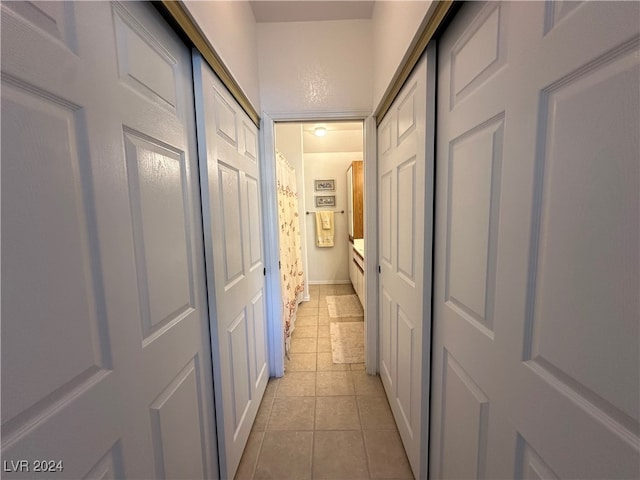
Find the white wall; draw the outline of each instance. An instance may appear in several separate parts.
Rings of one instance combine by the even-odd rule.
[[[303,151],[303,135],[302,124],[298,123],[275,123],[276,148],[287,160],[295,170],[296,174],[296,183],[298,195],[298,205],[300,217],[300,236],[303,264],[305,286],[304,297],[305,300],[309,300],[307,249],[307,236],[305,225],[304,174]]]
[[[373,84],[372,110],[376,109],[380,103],[384,94],[427,13],[433,2],[432,0],[409,1],[396,0],[392,1],[375,1],[372,20]]]
[[[257,111],[278,114],[298,114],[306,116],[331,112],[371,112],[377,107],[421,24],[434,5],[432,0],[399,0],[375,2],[372,20],[357,20],[274,23],[256,23],[249,1],[227,0],[213,1],[183,0],[186,6]]]
[[[258,68],[258,57],[256,23],[249,1],[230,1],[226,0],[210,1],[184,0],[185,5],[241,88],[257,112],[261,112],[261,107]]]
[[[306,210],[315,211],[314,179],[336,179],[336,205],[335,210],[345,210],[345,214],[335,214],[335,239],[333,248],[320,248],[316,246],[316,240],[315,215],[305,215],[307,235],[307,247],[309,278],[309,283],[349,283],[349,273],[347,209],[346,172],[352,161],[363,159],[362,152],[340,152],[336,153],[312,153],[304,154],[304,173]]]
[[[272,114],[321,114],[327,112],[362,112],[367,113],[372,111],[372,51],[371,20],[346,20],[340,21],[274,23],[259,23],[257,27],[260,91],[262,111]]]

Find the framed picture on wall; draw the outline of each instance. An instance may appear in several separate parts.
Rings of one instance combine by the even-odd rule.
[[[315,203],[316,207],[335,207],[335,195],[319,195],[315,196]]]
[[[315,191],[335,191],[335,179],[324,179],[322,180],[315,180]]]

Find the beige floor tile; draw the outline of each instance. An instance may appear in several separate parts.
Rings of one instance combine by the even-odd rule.
[[[332,353],[328,352],[321,352],[317,354],[317,363],[316,365],[317,371],[342,371],[349,370],[349,364],[333,364]]]
[[[314,429],[315,409],[316,397],[277,397],[274,401],[266,431],[277,430],[292,430],[301,431]]]
[[[296,326],[296,331],[298,327],[305,326],[317,326],[318,324],[318,319],[317,315],[312,315],[314,316],[306,316],[298,317],[295,324]]]
[[[285,359],[285,372],[311,372],[316,371],[316,357],[317,353],[289,353],[289,360]]]
[[[318,293],[320,290],[320,285],[319,285],[313,284],[315,285],[309,285],[309,292],[312,293]]]
[[[303,310],[299,309],[296,314],[296,318],[299,319],[305,317],[317,317],[318,315],[318,310],[320,310],[315,308],[313,309],[307,309]]]
[[[270,378],[238,470],[237,479],[311,479],[345,479],[349,480],[375,478],[403,480],[412,478],[410,467],[379,377],[366,375],[364,364],[332,364],[329,323],[339,321],[361,321],[362,317],[329,318],[326,304],[326,295],[345,294],[347,286],[315,286],[311,291],[313,301],[305,303],[297,320],[289,359],[285,362],[286,374],[282,379]]]
[[[295,329],[292,335],[292,339],[299,338],[314,338],[318,336],[318,330],[316,326],[301,326],[297,324],[296,325]]]
[[[360,430],[361,427],[357,408],[355,396],[334,396],[332,397],[316,397],[316,417],[315,430]]]
[[[316,395],[321,396],[348,395],[354,395],[354,389],[353,382],[350,371],[338,372],[325,372],[317,372]]]
[[[311,353],[317,351],[317,338],[292,338],[290,345],[290,353]]]
[[[319,293],[322,295],[335,295],[336,290],[336,286],[334,285],[320,285]]]
[[[265,480],[269,479],[280,480],[298,480],[311,479],[311,469],[313,437],[313,432],[279,431],[271,431],[265,433],[254,476],[254,480]]]
[[[259,432],[264,432],[266,429],[270,415],[274,399],[273,395],[269,396],[269,397],[265,394],[259,408],[255,419],[252,427],[252,431]]]
[[[323,337],[317,339],[317,352],[331,352],[331,341],[330,337]]]
[[[358,431],[316,431],[314,441],[313,464],[313,479],[347,480],[368,479],[368,473],[365,450],[363,444],[362,433]]]
[[[373,478],[413,479],[412,473],[399,435],[396,430],[366,430],[363,431],[371,476]]]
[[[332,318],[332,320],[330,321],[337,322],[363,322],[365,317],[361,316],[356,316],[358,317],[344,317]]]
[[[339,284],[341,285],[336,285],[335,290],[337,295],[348,295],[355,294],[355,292],[351,284]]]
[[[258,458],[264,435],[264,432],[251,432],[246,445],[239,465],[235,476],[235,480],[252,480]]]
[[[275,395],[280,379],[275,377],[270,377],[267,384],[263,398],[263,399],[270,398],[272,399]]]
[[[385,394],[379,375],[369,375],[363,370],[361,371],[352,371],[356,395],[384,396]]]
[[[357,396],[357,403],[363,430],[392,430],[396,429],[396,425],[386,397],[382,396]]]
[[[316,372],[290,372],[280,379],[276,395],[277,397],[296,396],[314,396],[316,389]]]
[[[329,325],[321,325],[323,326],[319,326],[317,330],[317,336],[320,337],[330,337],[330,329]]]
[[[307,301],[303,302],[300,306],[304,305],[306,306],[313,307],[317,307],[319,304],[319,295],[317,294],[313,296]]]
[[[309,311],[313,311],[318,309],[318,304],[311,304],[308,302],[302,302],[298,307],[297,311],[300,312]]]

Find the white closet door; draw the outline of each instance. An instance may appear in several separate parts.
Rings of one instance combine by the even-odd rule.
[[[429,361],[430,327],[430,295],[423,293],[430,291],[433,166],[433,143],[433,135],[428,142],[427,111],[433,112],[427,105],[427,79],[435,73],[427,67],[435,62],[431,49],[418,64],[378,128],[378,205],[380,285],[379,289],[380,309],[380,375],[414,474],[418,478],[425,474],[427,455]]]
[[[639,267],[640,167],[638,146],[640,91],[640,5],[636,2],[492,2],[464,4],[442,39],[439,52],[434,325],[434,372],[431,461],[433,478],[637,478],[640,471]]]
[[[212,388],[195,138],[190,53],[149,4],[94,2],[2,2],[2,446],[3,478],[200,478],[217,476],[216,446],[213,427]],[[37,473],[35,460],[54,460],[53,471]],[[26,460],[29,473],[18,473],[17,460]]]
[[[263,257],[261,203],[257,128],[198,54],[194,54],[194,68],[199,137],[200,168],[207,266],[207,281],[210,306],[213,359],[216,393],[216,408],[220,449],[221,474],[223,478],[233,478],[240,460],[268,380],[265,290],[265,274]]]

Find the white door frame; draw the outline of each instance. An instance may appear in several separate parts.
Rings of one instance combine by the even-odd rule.
[[[260,133],[262,197],[264,228],[264,243],[266,268],[267,322],[269,345],[269,367],[271,376],[280,377],[284,375],[284,344],[281,305],[280,279],[278,267],[279,257],[278,224],[276,187],[275,122],[301,122],[355,120],[364,122],[364,142],[363,147],[365,192],[364,197],[365,269],[368,273],[366,280],[365,365],[367,373],[376,375],[378,368],[378,305],[377,246],[377,188],[376,119],[367,112],[355,111],[316,114],[294,113],[274,113],[262,112]]]

